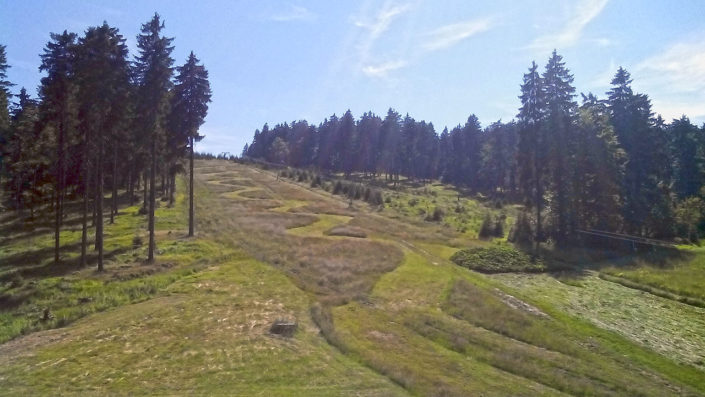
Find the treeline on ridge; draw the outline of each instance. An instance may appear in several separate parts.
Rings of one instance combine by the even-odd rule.
[[[303,120],[279,124],[271,128],[266,124],[255,132],[252,142],[243,149],[242,156],[302,168],[311,168],[348,177],[354,172],[395,181],[401,176],[417,180],[437,179],[493,197],[523,203],[527,211],[519,217],[525,225],[530,218],[532,239],[537,243],[550,239],[561,246],[575,242],[581,230],[599,230],[655,238],[684,238],[695,241],[703,228],[705,168],[705,126],[698,128],[685,116],[667,123],[660,116],[654,117],[649,96],[632,91],[630,74],[620,66],[604,99],[587,93],[578,105],[572,76],[561,56],[554,51],[541,74],[535,61],[523,77],[520,93],[520,108],[516,119],[508,122],[498,121],[483,129],[477,117],[471,114],[465,124],[438,133],[432,123],[402,115],[390,108],[384,118],[367,111],[357,120],[348,109],[341,117],[333,115],[316,125]]]

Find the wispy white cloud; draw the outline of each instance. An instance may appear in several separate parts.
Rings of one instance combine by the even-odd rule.
[[[677,42],[655,55],[643,60],[636,65],[632,73],[635,87],[648,94],[652,99],[655,111],[660,114],[667,120],[680,117],[684,113],[691,117],[705,118],[705,32],[687,41]]]
[[[317,19],[317,14],[304,7],[296,5],[289,5],[287,9],[280,11],[274,13],[268,17],[269,20],[278,22],[301,21],[309,21]]]
[[[447,48],[452,46],[463,40],[468,38],[476,34],[489,30],[493,24],[492,19],[487,18],[475,19],[453,24],[443,26],[425,34],[426,39],[421,45],[424,50],[432,51]]]
[[[372,50],[375,44],[390,27],[397,18],[411,10],[413,5],[412,3],[400,3],[388,0],[384,4],[377,12],[372,15],[364,16],[358,16],[353,18],[353,23],[356,27],[364,29],[365,33],[361,37],[357,44],[358,60],[358,70],[370,77],[386,77],[390,71],[398,69],[407,65],[407,60],[401,59],[379,63],[374,63],[371,61],[372,55]]]
[[[397,60],[395,61],[390,61],[375,65],[367,65],[362,68],[362,72],[366,75],[372,77],[386,77],[389,72],[405,67],[408,63],[404,60]]]
[[[645,77],[653,82],[658,82],[670,86],[673,90],[689,92],[703,91],[705,87],[705,34],[698,41],[675,43],[664,51],[641,62],[636,66],[635,71],[646,75]]]
[[[355,26],[369,30],[369,36],[370,40],[375,40],[383,33],[388,30],[392,22],[399,16],[405,13],[411,9],[411,3],[397,4],[387,1],[381,9],[371,18],[356,18],[354,22]]]
[[[601,13],[607,4],[609,0],[581,0],[573,11],[571,16],[559,31],[549,34],[537,37],[527,48],[537,50],[544,52],[557,48],[564,49],[572,46],[578,42],[582,35],[583,31],[587,25]],[[603,41],[602,45],[609,42]]]

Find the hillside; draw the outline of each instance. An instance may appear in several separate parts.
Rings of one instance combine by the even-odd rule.
[[[280,178],[275,171],[219,160],[196,162],[196,238],[186,238],[186,183],[178,180],[175,206],[163,204],[156,212],[157,263],[144,265],[146,224],[137,207],[122,208],[114,225],[106,225],[106,272],[78,266],[73,257],[64,257],[65,266],[52,265],[52,228],[34,224],[22,230],[14,213],[3,214],[0,257],[0,386],[7,395],[59,394],[376,395],[622,395],[626,396],[705,395],[705,309],[694,305],[703,297],[696,283],[704,277],[703,252],[689,248],[680,260],[659,265],[640,259],[589,264],[573,259],[577,270],[541,274],[507,273],[485,275],[454,264],[449,258],[462,247],[509,246],[500,237],[493,242],[476,239],[484,214],[505,215],[507,225],[512,224],[513,209],[490,209],[439,184],[394,191],[384,190],[384,209],[311,187],[309,182]],[[298,331],[290,338],[269,334],[270,325],[278,319],[298,322]],[[61,240],[66,247],[80,240],[80,224],[69,221]],[[445,208],[440,221],[424,220],[434,207]]]

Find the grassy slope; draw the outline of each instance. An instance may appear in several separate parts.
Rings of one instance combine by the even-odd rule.
[[[705,394],[705,377],[699,369],[671,361],[669,349],[657,354],[635,343],[645,331],[626,332],[616,318],[592,318],[589,308],[573,310],[580,298],[555,288],[530,288],[541,276],[519,279],[483,276],[451,264],[447,259],[458,247],[487,245],[472,238],[485,210],[472,200],[464,204],[473,212],[455,228],[456,211],[440,224],[423,223],[417,213],[406,213],[407,196],[394,198],[399,204],[378,214],[357,203],[349,209],[347,201],[285,181],[277,181],[271,173],[223,162],[198,163],[198,239],[182,240],[167,231],[184,227],[181,217],[174,217],[162,227],[160,262],[173,248],[172,266],[155,274],[135,278],[172,277],[139,300],[155,294],[158,298],[89,316],[65,328],[37,333],[0,346],[0,382],[12,393],[40,392],[207,393],[286,395],[390,395],[410,393],[424,395],[557,395],[564,394],[633,395]],[[267,335],[268,326],[277,317],[298,319],[301,329],[291,341]],[[404,193],[436,205],[450,206],[457,196],[452,192],[436,185],[437,193],[411,191]],[[364,231],[369,238],[327,237],[326,231],[343,223]],[[117,256],[108,272],[118,272],[130,259]],[[674,308],[656,306],[647,314],[656,318]],[[628,289],[595,277],[591,290],[608,285]],[[615,298],[608,296],[614,316],[624,315]],[[76,280],[99,277],[83,269]],[[131,229],[122,239],[130,243],[135,232]],[[674,334],[689,342],[698,336]],[[334,346],[326,344],[317,327]],[[668,329],[655,339],[668,338]],[[687,319],[700,313],[683,312]]]
[[[685,252],[693,255],[687,255],[685,259],[672,261],[661,266],[642,261],[637,261],[627,266],[610,266],[601,270],[607,274],[628,280],[646,287],[652,287],[678,295],[685,298],[693,298],[701,303],[700,306],[705,306],[705,261],[705,252],[701,249],[689,249]]]
[[[2,313],[9,320],[0,327],[7,339],[24,332],[63,325],[92,312],[135,302],[141,302],[85,318],[65,328],[35,333],[0,346],[0,380],[4,394],[19,395],[29,391],[40,394],[70,393],[102,395],[106,393],[148,394],[197,393],[210,394],[265,395],[403,395],[405,391],[389,380],[341,354],[325,342],[309,318],[309,298],[281,273],[234,248],[206,239],[182,239],[185,205],[183,195],[179,195],[174,209],[160,209],[157,214],[159,261],[170,265],[155,274],[143,274],[145,267],[141,262],[131,263],[144,255],[144,250],[130,248],[135,233],[144,234],[144,217],[136,216],[137,207],[128,208],[106,232],[124,243],[126,252],[108,264],[106,274],[100,275],[88,268],[60,277],[39,277],[36,285],[26,278],[24,283],[39,292],[19,307]],[[274,320],[281,317],[299,319],[301,330],[290,340],[269,336],[267,331]],[[31,241],[18,240],[3,248],[10,252],[39,243],[37,238]],[[45,323],[38,320],[44,306],[50,307],[58,319]],[[50,248],[51,236],[42,235],[42,242]],[[199,198],[211,196],[207,190],[200,190]],[[42,266],[51,267],[50,259],[43,259]],[[107,237],[106,244],[118,244]],[[90,298],[82,304],[80,298]]]

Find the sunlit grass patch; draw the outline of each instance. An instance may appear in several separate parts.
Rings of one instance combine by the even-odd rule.
[[[549,275],[503,274],[493,275],[493,279],[499,280],[526,295],[535,296],[546,302],[550,302],[557,309],[586,320],[600,327],[617,333],[633,341],[677,361],[705,369],[705,357],[702,353],[705,349],[705,339],[693,336],[705,334],[705,309],[691,306],[655,296],[639,290],[628,288],[616,283],[600,279],[596,274],[589,273],[580,276],[576,275],[567,283],[565,275],[557,279]]]
[[[404,320],[378,309],[365,307],[355,303],[333,309],[336,326],[345,346],[354,357],[403,386],[414,394],[427,395],[472,395],[476,394],[493,395],[513,395],[527,393],[534,395],[559,395],[560,393],[529,379],[516,376],[479,361],[472,357],[458,353],[417,333],[402,324]]]
[[[612,276],[623,278],[638,284],[642,284],[645,288],[652,287],[686,297],[691,297],[705,303],[705,252],[696,252],[692,258],[684,261],[676,261],[671,264],[661,266],[652,264],[645,260],[640,260],[629,266],[616,267],[612,266],[601,269],[601,271]]]
[[[292,235],[299,236],[322,237],[327,230],[339,225],[348,223],[353,218],[349,216],[325,214],[317,214],[318,220],[308,225],[294,228],[289,228],[286,232]]]

